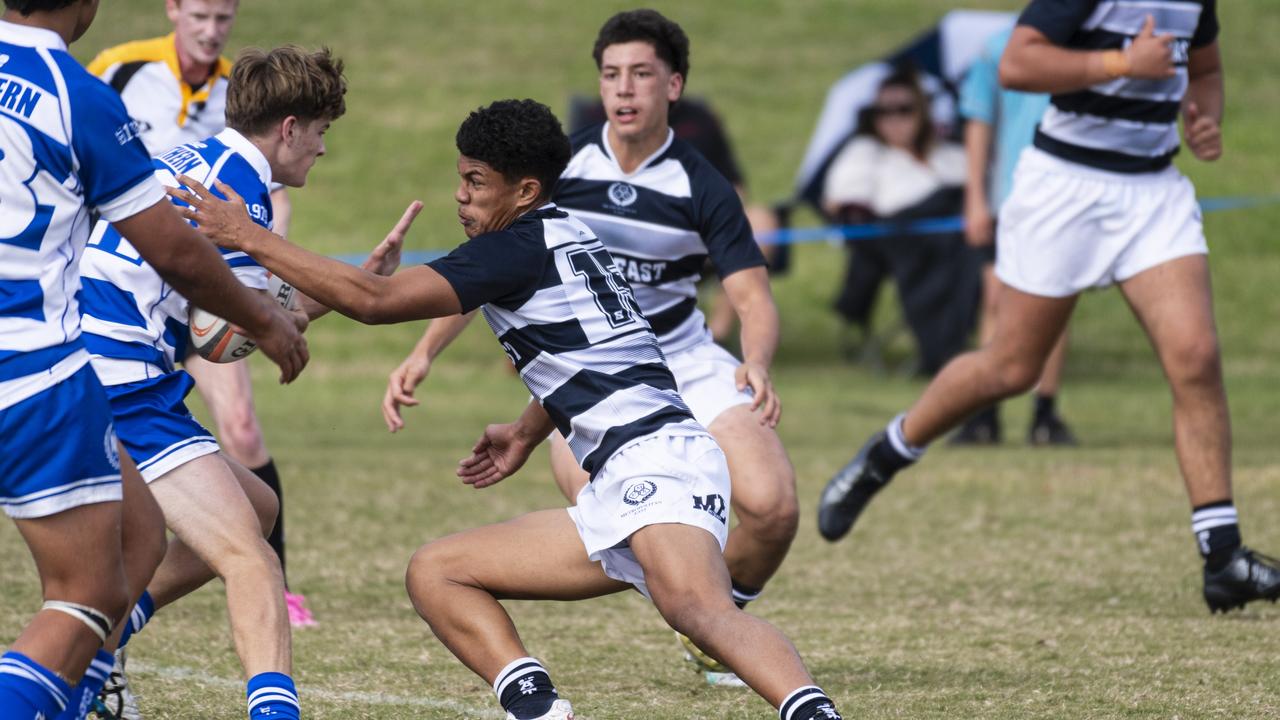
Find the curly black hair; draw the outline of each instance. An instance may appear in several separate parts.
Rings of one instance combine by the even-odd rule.
[[[530,99],[519,100],[509,99],[497,101],[473,111],[459,127],[455,140],[458,151],[466,157],[484,162],[502,174],[506,181],[513,183],[528,176],[541,181],[543,198],[550,195],[560,175],[568,164],[571,154],[571,145],[559,121],[547,106]]]
[[[4,0],[5,7],[10,10],[15,10],[25,17],[30,15],[35,12],[50,12],[59,10],[74,4],[77,0]]]
[[[647,42],[653,46],[658,57],[667,63],[673,72],[681,75],[687,84],[689,69],[689,39],[679,25],[653,9],[637,9],[618,13],[607,20],[599,31],[592,53],[598,69],[602,66],[602,54],[607,46],[636,41]]]

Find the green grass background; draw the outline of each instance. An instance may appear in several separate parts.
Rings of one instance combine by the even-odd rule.
[[[803,521],[789,560],[753,611],[783,627],[849,718],[1259,718],[1280,716],[1280,612],[1270,604],[1211,618],[1199,596],[1199,569],[1171,441],[1168,394],[1148,346],[1118,293],[1089,294],[1077,311],[1062,403],[1084,443],[1080,450],[1027,450],[1021,443],[1029,402],[1006,404],[1007,446],[979,452],[938,448],[884,494],[850,537],[834,547],[818,539],[812,514],[821,485],[864,438],[917,396],[921,383],[841,362],[837,323],[828,308],[844,258],[835,247],[799,247],[793,272],[775,282],[785,330],[775,378],[787,406],[781,432],[799,473]],[[287,488],[290,581],[310,599],[322,626],[295,634],[296,669],[309,718],[495,718],[493,694],[437,643],[410,607],[401,579],[408,557],[424,540],[533,509],[562,505],[542,457],[497,488],[477,493],[458,484],[451,471],[485,423],[513,418],[527,397],[482,324],[467,332],[435,368],[405,433],[387,435],[377,409],[387,375],[421,331],[421,323],[373,329],[331,317],[309,331],[313,362],[299,382],[281,389],[266,361],[254,358],[259,410]],[[467,112],[498,97],[534,97],[563,112],[570,94],[596,90],[590,48],[597,26],[621,3],[490,0],[486,2],[244,0],[231,45],[328,44],[348,61],[348,113],[327,135],[329,151],[294,198],[293,240],[323,252],[357,252],[372,246],[413,198],[427,204],[407,243],[416,249],[452,247],[462,240],[453,213],[454,129]],[[828,86],[848,69],[891,50],[953,6],[924,0],[654,3],[683,24],[694,43],[689,91],[712,99],[728,126],[757,201],[786,196]],[[768,718],[772,710],[748,692],[708,688],[681,662],[670,633],[643,600],[629,594],[580,604],[509,603],[531,651],[547,662],[561,690],[587,718]],[[1208,215],[1217,308],[1235,429],[1236,488],[1246,540],[1265,550],[1280,547],[1277,397],[1280,297],[1276,292],[1278,206]],[[1275,73],[1280,7],[1270,0],[1220,2],[1228,94],[1225,158],[1211,165],[1180,161],[1204,197],[1278,191],[1280,79]],[[218,584],[166,610],[133,646],[134,679],[148,718],[237,718],[245,712]],[[0,638],[12,638],[39,601],[35,572],[16,532],[0,523]],[[75,51],[85,61],[102,46],[168,31],[159,0],[113,0]],[[1019,3],[978,0],[964,6],[1013,10]]]

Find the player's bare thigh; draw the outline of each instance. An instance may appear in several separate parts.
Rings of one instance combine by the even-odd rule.
[[[277,506],[266,487],[254,488],[252,483],[263,484],[249,473],[237,474],[223,455],[216,453],[197,458],[178,467],[151,483],[151,490],[164,512],[167,526],[204,561],[217,572],[226,554],[252,552],[262,541],[263,520],[268,516],[273,519]],[[251,489],[248,493],[242,483],[248,483]]]
[[[410,564],[407,580],[410,596],[418,606],[431,599],[428,595],[439,590],[442,583],[462,585],[482,589],[498,599],[580,600],[619,592],[632,586],[606,576],[600,563],[590,561],[574,523],[565,509],[554,509],[533,512],[505,522],[467,530],[428,543],[418,550]]]
[[[739,404],[726,409],[709,425],[708,430],[724,453],[729,466],[732,489],[732,504],[735,509],[749,508],[753,514],[768,514],[771,508],[781,510],[796,504],[796,494],[794,469],[776,430],[760,423],[758,414],[752,412],[749,405]]]

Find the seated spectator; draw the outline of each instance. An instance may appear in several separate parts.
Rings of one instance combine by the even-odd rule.
[[[822,205],[831,220],[843,223],[901,221],[958,214],[962,207],[966,169],[964,148],[938,138],[929,114],[929,103],[913,69],[897,69],[881,83],[874,103],[861,112],[857,132],[831,163],[824,182]],[[875,300],[884,278],[894,278],[904,313],[919,346],[919,371],[930,375],[964,347],[973,322],[978,290],[976,263],[958,233],[877,238],[851,242],[848,270],[835,307],[845,320],[869,334]]]

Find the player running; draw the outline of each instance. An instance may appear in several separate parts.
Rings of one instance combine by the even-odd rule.
[[[468,667],[491,683],[509,719],[572,719],[570,702],[559,698],[546,670],[528,654],[499,600],[505,598],[576,600],[637,588],[651,599],[667,621],[733,669],[788,720],[840,718],[829,698],[816,687],[791,643],[773,627],[735,607],[723,554],[730,489],[725,457],[682,400],[659,345],[617,265],[591,230],[549,201],[550,191],[570,158],[570,146],[552,112],[534,101],[500,101],[472,113],[458,130],[458,216],[469,240],[444,258],[383,278],[302,250],[248,222],[242,202],[226,189],[231,202],[219,201],[192,179],[181,182],[196,192],[169,191],[193,205],[184,212],[228,248],[243,251],[321,303],[368,324],[457,315],[480,308],[535,399],[515,424],[489,426],[458,472],[465,482],[484,488],[515,472],[553,428],[558,429],[590,481],[578,494],[576,507],[531,513],[511,521],[468,531],[424,545],[411,561],[406,582],[415,607],[445,645]]]
[[[200,142],[224,130],[227,90],[232,62],[223,55],[239,9],[239,0],[164,0],[164,10],[174,31],[166,36],[128,42],[102,50],[86,67],[118,91],[130,115],[138,122],[140,138],[153,157],[184,143]],[[317,624],[302,594],[290,592],[285,549],[284,498],[278,469],[267,447],[254,404],[248,363],[211,363],[194,354],[184,362],[184,369],[191,375],[211,415],[221,450],[260,477],[274,491],[281,508],[268,541],[278,556],[285,575],[286,598],[291,624],[298,628]],[[272,183],[272,231],[285,237],[291,217],[291,203],[286,189],[278,183]]]
[[[37,563],[45,604],[0,659],[0,717],[15,720],[44,720],[81,709],[68,706],[73,684],[103,682],[112,657],[101,648],[115,643],[123,616],[151,576],[165,543],[152,498],[129,461],[119,456],[107,398],[89,364],[80,329],[80,310],[75,296],[91,211],[114,223],[174,286],[249,330],[281,368],[283,381],[291,381],[307,362],[306,347],[290,319],[271,303],[241,287],[226,268],[217,266],[219,254],[166,203],[136,129],[114,92],[83,69],[66,49],[94,22],[97,0],[6,0],[0,32],[0,188],[0,394],[0,505],[16,524]]]
[[[617,13],[603,24],[593,47],[608,122],[579,132],[572,139],[574,154],[552,195],[556,204],[587,224],[605,245],[634,290],[635,300],[651,324],[683,399],[725,452],[733,482],[733,508],[738,518],[724,550],[739,607],[756,598],[783,561],[797,530],[798,514],[794,470],[775,429],[782,406],[768,373],[779,339],[779,318],[770,290],[765,259],[756,245],[737,192],[702,156],[674,135],[668,124],[669,108],[682,94],[689,70],[689,42],[680,26],[651,9]],[[391,374],[383,402],[383,414],[392,432],[403,427],[400,405],[416,405],[413,390],[424,380],[434,359],[465,327],[468,317],[435,320],[406,360]],[[741,363],[713,341],[697,303],[697,282],[709,255],[742,325],[741,342],[744,359]],[[551,445],[552,468],[564,495],[572,501],[588,480],[561,433],[555,433]],[[734,684],[737,680],[686,643],[708,682]]]
[[[1001,83],[1014,90],[1053,93],[1031,147],[1021,157],[1010,196],[1000,211],[996,273],[1007,287],[1000,296],[995,333],[989,344],[946,365],[915,405],[870,440],[828,484],[819,503],[820,533],[833,542],[845,534],[871,498],[900,470],[920,459],[927,444],[984,406],[1031,388],[1082,292],[1092,287],[1117,284],[1156,350],[1172,392],[1176,452],[1192,509],[1192,528],[1204,561],[1203,596],[1211,611],[1225,611],[1255,600],[1280,598],[1280,564],[1243,546],[1231,490],[1231,436],[1201,217],[1192,185],[1170,162],[1180,146],[1176,121],[1181,111],[1186,144],[1198,160],[1215,161],[1222,153],[1223,72],[1216,40],[1219,28],[1214,2],[1035,0],[1023,11],[1000,65]]]
[[[217,442],[190,414],[183,402],[194,381],[178,364],[187,356],[189,301],[160,278],[112,224],[98,226],[84,258],[85,341],[94,368],[105,387],[124,445],[153,492],[175,539],[143,598],[137,603],[121,646],[155,612],[216,576],[224,580],[233,638],[247,677],[248,717],[296,718],[300,713],[291,673],[291,642],[279,560],[263,537],[275,522],[277,507],[273,494],[260,479],[219,450]],[[272,226],[271,181],[301,188],[316,159],[325,152],[323,133],[345,112],[343,65],[326,50],[308,53],[292,46],[269,51],[251,50],[242,54],[232,71],[227,110],[228,128],[210,139],[175,147],[154,160],[155,172],[173,186],[180,172],[225,184],[248,200],[250,217],[267,231]],[[241,283],[260,292],[267,288],[267,271],[243,253],[224,252],[218,266],[229,266]],[[371,259],[369,269],[390,273],[398,261],[398,237],[384,242],[385,267]],[[312,319],[325,310],[304,299],[303,312]]]

